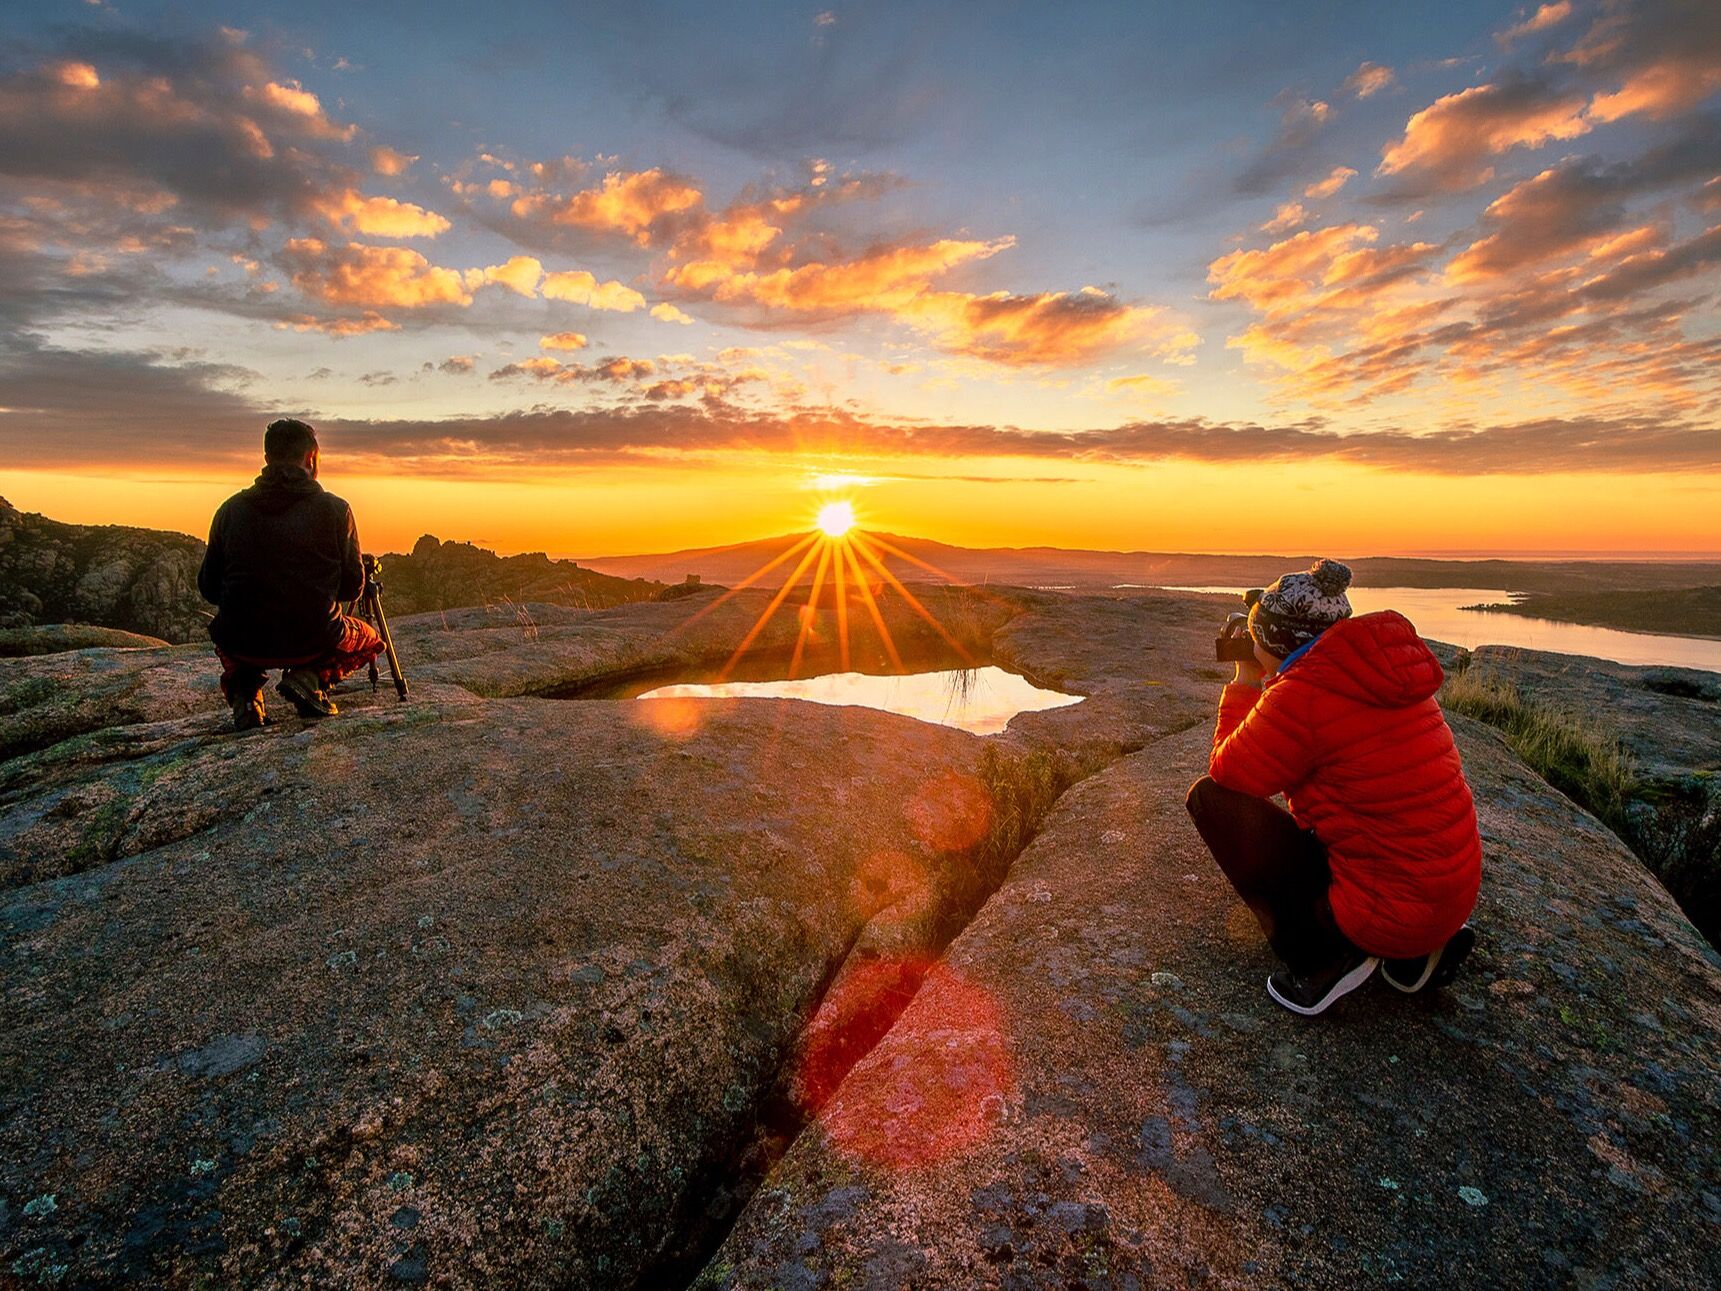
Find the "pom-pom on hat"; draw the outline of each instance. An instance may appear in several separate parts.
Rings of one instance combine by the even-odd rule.
[[[1285,574],[1261,592],[1251,606],[1248,623],[1251,636],[1268,652],[1282,658],[1314,639],[1335,623],[1351,616],[1352,607],[1345,593],[1352,580],[1352,571],[1345,564],[1329,559],[1317,560],[1307,572]]]

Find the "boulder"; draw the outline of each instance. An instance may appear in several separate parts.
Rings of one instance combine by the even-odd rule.
[[[1261,984],[1274,965],[1255,922],[1208,859],[1182,806],[1183,789],[1204,769],[1208,734],[1197,730],[1152,744],[1071,790],[884,1039],[853,1069],[756,1195],[695,1284],[705,1288],[825,1287],[1482,1286],[1713,1286],[1718,1278],[1716,1145],[1721,1128],[1721,970],[1675,905],[1610,833],[1528,773],[1492,732],[1459,718],[1465,764],[1478,794],[1486,848],[1480,948],[1456,989],[1408,998],[1375,981],[1313,1022],[1270,1003]]]

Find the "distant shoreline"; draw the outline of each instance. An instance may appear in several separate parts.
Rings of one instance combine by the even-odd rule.
[[[1509,603],[1481,603],[1458,607],[1471,612],[1509,614],[1524,618],[1665,637],[1710,641],[1721,640],[1721,585],[1596,593],[1530,595]]]

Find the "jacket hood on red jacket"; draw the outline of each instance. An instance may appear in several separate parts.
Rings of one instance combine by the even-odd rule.
[[[1436,693],[1445,678],[1442,667],[1408,620],[1396,611],[1387,610],[1342,620],[1326,630],[1276,676],[1306,683],[1375,707],[1398,708],[1418,703]]]

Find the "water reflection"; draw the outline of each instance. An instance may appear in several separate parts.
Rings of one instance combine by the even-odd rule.
[[[1017,713],[1047,710],[1077,704],[1083,697],[1040,688],[1018,675],[992,665],[980,667],[883,676],[852,672],[837,673],[800,679],[665,685],[639,695],[645,701],[726,698],[791,698],[839,706],[865,706],[983,735],[1000,733]]]
[[[1411,620],[1423,637],[1470,649],[1483,645],[1503,645],[1535,650],[1582,655],[1638,666],[1671,666],[1721,672],[1721,641],[1634,632],[1530,618],[1509,614],[1468,611],[1463,606],[1512,601],[1516,594],[1507,590],[1480,588],[1352,588],[1346,592],[1357,614],[1394,608]],[[1238,594],[1243,589],[1211,586],[1179,586],[1164,590]]]

